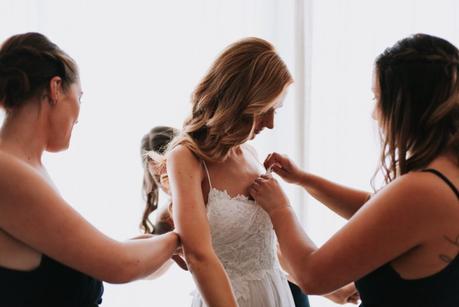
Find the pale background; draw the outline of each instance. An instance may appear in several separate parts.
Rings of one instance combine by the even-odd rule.
[[[335,181],[364,189],[370,189],[369,181],[375,169],[378,153],[377,129],[370,116],[372,108],[371,79],[373,61],[379,53],[399,39],[416,32],[423,32],[443,37],[457,45],[459,4],[453,0],[420,1],[415,0],[197,0],[140,1],[0,0],[0,40],[14,34],[29,31],[41,31],[77,60],[80,67],[84,94],[80,120],[74,131],[70,151],[46,156],[46,163],[52,176],[65,198],[94,225],[112,237],[122,240],[139,234],[138,226],[143,206],[141,195],[142,171],[139,154],[140,138],[154,125],[168,125],[180,127],[190,108],[189,100],[190,94],[219,52],[228,44],[245,36],[259,36],[272,42],[295,76],[295,84],[291,87],[283,108],[278,112],[275,130],[263,132],[253,143],[263,159],[271,150],[287,153],[305,168]],[[140,281],[125,285],[106,285],[103,306],[113,307],[130,306],[188,306],[194,285],[188,273],[173,269],[158,280]],[[321,244],[343,225],[344,221],[294,187],[285,187],[306,229],[317,244]],[[310,297],[312,307],[336,306],[322,297]],[[0,123],[5,114],[0,113]]]

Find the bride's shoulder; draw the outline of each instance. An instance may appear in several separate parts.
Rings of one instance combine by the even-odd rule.
[[[200,168],[201,163],[199,160],[190,148],[182,144],[175,147],[167,153],[166,158],[168,167],[172,166],[177,167],[191,169],[195,169]]]

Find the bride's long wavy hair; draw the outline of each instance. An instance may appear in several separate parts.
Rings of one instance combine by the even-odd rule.
[[[183,125],[182,134],[172,142],[170,149],[180,144],[188,147],[198,158],[208,161],[219,162],[225,160],[231,148],[244,143],[248,140],[253,129],[255,118],[270,110],[273,106],[274,100],[293,79],[286,66],[271,44],[265,40],[258,38],[246,38],[229,46],[216,60],[195,90],[192,96],[192,112]]]
[[[376,76],[380,86],[380,100],[376,103],[381,123],[382,148],[380,165],[387,184],[399,176],[425,167],[441,153],[452,152],[459,162],[459,52],[456,47],[444,39],[424,34],[417,34],[401,40],[392,47],[385,50],[376,60]]]

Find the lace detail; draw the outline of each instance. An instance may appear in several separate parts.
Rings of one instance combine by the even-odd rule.
[[[268,275],[277,274],[282,274],[277,260],[276,239],[272,224],[267,213],[253,201],[242,195],[232,197],[225,191],[211,188],[208,199],[207,212],[214,250],[222,263],[230,279],[237,299],[241,298],[248,299],[250,294],[248,285],[250,281],[266,279]]]
[[[243,195],[231,197],[226,190],[220,190],[213,188],[208,169],[206,164],[203,160],[203,166],[207,174],[210,190],[208,195],[207,214],[213,247],[230,279],[235,297],[240,307],[294,307],[294,302],[285,275],[281,270],[277,258],[276,238],[269,215],[254,201]],[[199,292],[194,291],[192,307],[207,307],[201,298]]]

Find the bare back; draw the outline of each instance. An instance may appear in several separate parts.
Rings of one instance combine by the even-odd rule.
[[[424,220],[424,227],[432,235],[419,245],[406,253],[397,259],[391,262],[392,267],[405,279],[414,279],[429,276],[440,271],[448,265],[459,253],[459,218],[459,200],[454,191],[446,182],[434,174],[426,172],[418,172],[416,180],[425,180],[431,187],[431,191],[436,194],[437,203],[431,204],[432,210],[432,219],[434,220],[437,215],[441,216],[442,223],[431,224]],[[457,190],[459,186],[459,167],[444,157],[439,157],[432,162],[426,169],[433,169],[438,171],[445,176]]]

